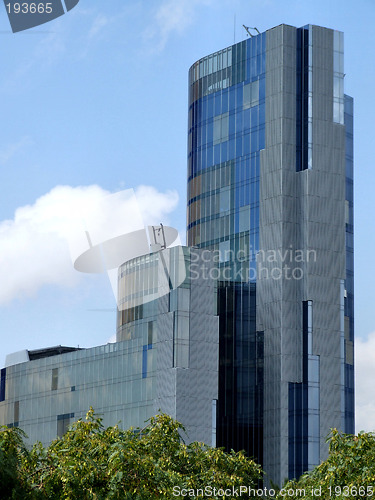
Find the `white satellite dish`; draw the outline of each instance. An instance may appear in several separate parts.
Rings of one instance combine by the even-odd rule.
[[[86,233],[90,247],[75,260],[74,264],[74,268],[78,271],[86,273],[100,273],[117,268],[125,262],[137,257],[166,248],[175,242],[178,236],[178,231],[172,227],[160,225],[161,226],[146,226],[145,228],[115,237],[93,246],[88,233]]]

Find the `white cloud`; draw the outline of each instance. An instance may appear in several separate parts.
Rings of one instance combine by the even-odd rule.
[[[125,196],[108,196],[112,194],[96,185],[82,187],[58,186],[36,200],[34,204],[21,207],[16,210],[13,219],[0,222],[0,304],[5,304],[17,298],[33,295],[44,285],[73,286],[78,283],[80,274],[74,270],[67,243],[78,234],[85,237],[85,214],[90,213],[91,220],[96,220],[96,235],[106,235],[133,229],[135,223],[139,225],[139,217],[134,217],[130,212],[129,199]],[[166,216],[177,206],[178,196],[173,190],[162,194],[151,186],[142,186],[135,190],[144,224],[167,223]],[[106,217],[102,214],[103,200],[106,200]]]
[[[213,0],[164,0],[156,11],[154,18],[155,27],[152,29],[148,28],[145,32],[146,37],[151,39],[155,42],[154,49],[158,51],[162,50],[165,46],[170,36],[174,33],[181,34],[194,21],[194,13],[197,7],[211,4]]]
[[[375,431],[375,399],[374,390],[375,368],[375,331],[368,336],[366,340],[359,338],[356,339],[355,348],[355,378],[356,400],[356,432],[361,430],[370,431]]]
[[[175,207],[178,202],[178,196],[176,191],[168,191],[165,193],[158,192],[153,186],[140,185],[135,192],[138,203],[141,210],[143,219],[145,224],[156,224],[163,221],[162,218],[165,214],[171,212],[171,203]]]

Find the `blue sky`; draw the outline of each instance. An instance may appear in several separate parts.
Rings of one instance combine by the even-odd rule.
[[[281,23],[297,26],[316,24],[345,31],[345,92],[355,98],[355,240],[357,367],[357,404],[360,409],[358,419],[363,428],[375,428],[375,405],[366,401],[375,365],[375,321],[372,284],[375,280],[373,260],[375,197],[373,193],[375,178],[373,154],[375,104],[372,96],[375,77],[374,51],[375,43],[375,3],[371,0],[316,0],[312,2],[292,0],[147,0],[80,0],[79,5],[56,21],[13,35],[4,8],[0,6],[0,86],[2,122],[0,140],[0,365],[4,364],[5,354],[26,348],[31,349],[60,344],[90,346],[106,343],[115,333],[115,300],[107,276],[79,275],[73,269],[63,226],[71,223],[61,213],[72,207],[72,200],[80,199],[89,206],[94,197],[130,188],[144,194],[148,185],[146,219],[170,224],[179,229],[184,238],[186,190],[187,74],[189,66],[199,58],[246,38],[242,24],[254,26],[263,31]]]

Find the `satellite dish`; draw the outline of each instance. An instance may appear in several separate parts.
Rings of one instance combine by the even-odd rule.
[[[178,236],[178,231],[172,227],[160,225],[161,226],[147,226],[142,229],[112,238],[101,243],[93,246],[88,233],[86,233],[90,248],[80,255],[74,262],[74,268],[78,271],[86,273],[100,273],[117,268],[125,262],[137,257],[150,253],[164,249],[174,243]]]
[[[260,31],[255,27],[248,27],[243,24],[243,28],[245,29],[247,33],[251,38],[257,35],[252,34],[250,31],[251,30],[255,30],[257,34],[260,34]]]

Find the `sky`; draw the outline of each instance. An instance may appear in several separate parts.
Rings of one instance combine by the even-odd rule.
[[[16,351],[58,345],[87,347],[104,344],[114,337],[116,326],[116,304],[108,276],[78,273],[72,266],[71,234],[85,219],[85,213],[98,214],[100,199],[132,188],[139,200],[144,223],[169,224],[179,229],[182,243],[185,239],[187,111],[188,69],[197,59],[247,38],[242,25],[255,26],[262,32],[282,23],[298,26],[314,24],[344,31],[345,37],[345,92],[354,97],[355,112],[354,143],[355,165],[355,295],[356,361],[356,430],[375,430],[375,398],[371,400],[375,375],[375,323],[373,287],[375,280],[375,222],[375,174],[373,154],[375,102],[372,96],[375,77],[375,2],[371,0],[283,0],[110,0],[82,0],[68,14],[41,26],[13,35],[4,8],[0,4],[0,94],[1,98],[0,173],[0,366],[4,365],[6,355]],[[127,205],[118,200],[113,205],[120,225],[126,223]]]

